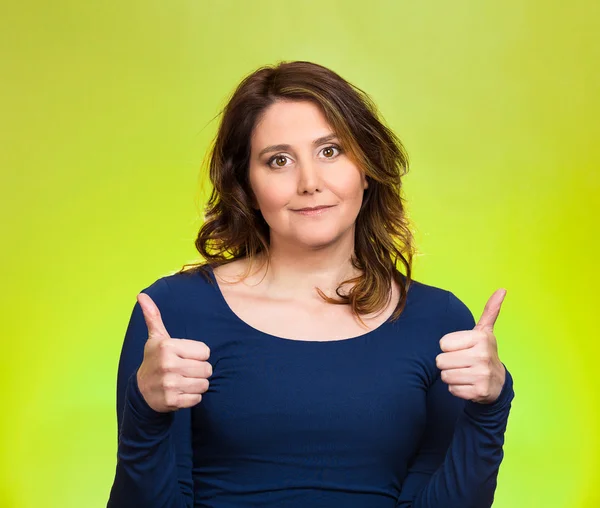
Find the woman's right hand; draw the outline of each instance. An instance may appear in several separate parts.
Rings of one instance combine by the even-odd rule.
[[[147,404],[157,412],[168,412],[193,406],[199,403],[210,385],[208,379],[212,374],[212,365],[208,362],[210,350],[205,343],[189,339],[171,338],[163,323],[159,309],[149,295],[139,292],[137,299],[143,313],[148,329],[148,338],[144,348],[144,358],[137,372],[138,387]]]

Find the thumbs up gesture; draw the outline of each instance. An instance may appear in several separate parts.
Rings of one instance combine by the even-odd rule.
[[[506,370],[499,358],[497,344],[493,329],[506,293],[504,289],[496,290],[488,301],[480,318],[473,330],[458,331],[446,334],[440,339],[440,347],[444,352],[436,356],[436,365],[441,371],[441,378],[448,386],[450,392],[460,398],[483,404],[490,404],[497,400],[502,390],[506,375]]]
[[[208,361],[210,353],[208,346],[202,342],[187,339],[171,338],[164,325],[158,308],[149,295],[139,292],[137,299],[143,313],[148,330],[148,338],[145,345],[143,360],[137,372],[138,387],[147,404],[157,412],[167,412],[196,405],[201,401],[203,393],[207,392],[209,385],[208,379],[212,374],[212,366]]]

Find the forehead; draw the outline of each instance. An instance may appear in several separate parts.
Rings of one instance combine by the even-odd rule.
[[[260,149],[262,145],[274,142],[289,143],[306,141],[311,143],[314,138],[330,133],[332,130],[319,106],[309,101],[278,101],[267,108],[262,117],[253,130],[252,141],[253,148]]]

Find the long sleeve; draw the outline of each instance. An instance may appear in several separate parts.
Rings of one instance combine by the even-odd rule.
[[[499,468],[503,458],[503,444],[511,403],[514,397],[513,378],[506,368],[506,379],[498,399],[493,404],[481,404],[456,397],[449,392],[447,384],[443,382],[436,366],[437,374],[427,393],[427,422],[418,452],[411,462],[396,507],[401,508],[488,508],[492,506]],[[448,292],[447,328],[443,333],[471,329],[476,325],[471,311],[453,293]]]
[[[141,308],[136,301],[126,332],[120,358],[117,379],[117,405],[118,443],[116,473],[106,508],[129,508],[135,506],[147,508],[189,508],[193,506],[192,456],[191,441],[191,409],[185,408],[175,412],[161,413],[153,410],[146,402],[140,392],[137,383],[137,369],[142,364],[144,347],[148,334],[147,328]],[[162,278],[142,291],[151,297],[161,312],[162,318],[171,337],[186,338],[185,326],[180,318],[167,282]]]

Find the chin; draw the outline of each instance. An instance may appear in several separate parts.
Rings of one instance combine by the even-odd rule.
[[[342,240],[345,235],[351,234],[352,224],[347,229],[338,224],[316,224],[304,226],[299,228],[288,229],[284,234],[275,232],[271,228],[271,239],[275,235],[287,244],[291,244],[298,245],[300,248],[315,249],[326,247]]]
[[[290,240],[297,244],[301,245],[307,248],[320,248],[325,247],[331,245],[340,240],[340,235],[322,234],[309,234],[305,235],[297,236],[291,239]]]

